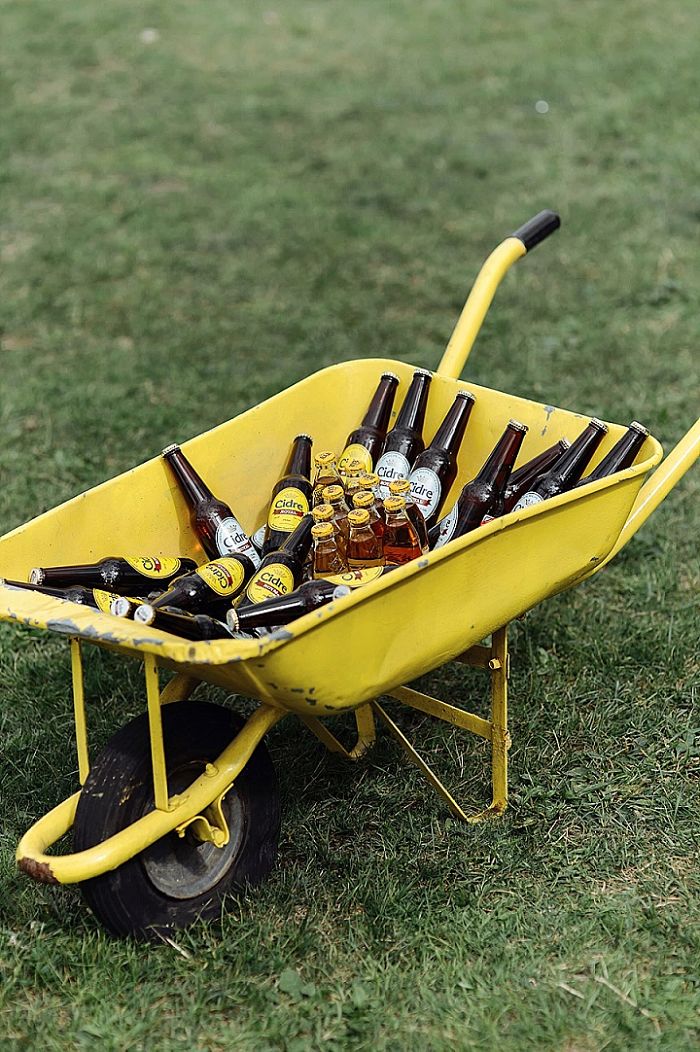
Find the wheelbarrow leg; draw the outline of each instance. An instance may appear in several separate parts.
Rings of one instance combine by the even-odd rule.
[[[357,730],[357,739],[353,748],[349,750],[327,729],[323,722],[314,717],[301,717],[302,721],[323,744],[332,752],[342,755],[345,759],[356,760],[362,757],[368,749],[372,747],[376,739],[376,733],[374,717],[371,703],[366,703],[355,709],[355,715]]]

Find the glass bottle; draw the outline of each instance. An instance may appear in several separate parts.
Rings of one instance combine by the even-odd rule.
[[[349,527],[347,519],[349,509],[345,497],[345,493],[342,486],[336,485],[337,486],[326,487],[323,492],[324,499],[333,509],[333,516],[335,521],[343,536],[345,545],[347,545],[347,540],[349,532]]]
[[[280,548],[297,527],[302,518],[308,513],[312,499],[311,468],[311,456],[312,440],[308,435],[302,434],[295,437],[284,474],[274,486],[268,512],[266,532],[262,550],[264,557]]]
[[[343,474],[347,463],[354,458],[363,461],[366,471],[371,471],[375,462],[381,453],[387,432],[399,379],[394,373],[384,372],[381,377],[361,425],[349,434],[338,464],[339,472]]]
[[[347,545],[347,563],[350,570],[383,566],[384,560],[381,541],[377,537],[370,525],[369,513],[363,509],[356,509],[348,513],[349,535]]]
[[[562,493],[573,488],[580,478],[586,466],[607,433],[607,425],[594,417],[584,430],[573,442],[570,447],[554,464],[547,472],[539,476],[530,490],[521,496],[513,510],[517,511]]]
[[[217,611],[221,606],[231,602],[242,592],[247,582],[255,572],[255,568],[249,559],[242,555],[234,555],[211,561],[199,567],[191,573],[181,576],[172,582],[168,589],[149,602],[154,609],[172,607],[193,613]]]
[[[293,592],[281,597],[268,599],[254,606],[231,608],[226,616],[228,626],[232,632],[251,632],[257,630],[269,630],[275,627],[285,625],[310,612],[334,600],[349,594],[351,590],[348,586],[335,584],[324,580],[313,580],[303,584]]]
[[[34,585],[43,584],[63,588],[75,585],[108,590],[119,594],[139,592],[146,594],[153,590],[155,584],[165,588],[177,577],[195,570],[197,564],[192,559],[149,556],[107,557],[97,563],[49,567],[34,567],[30,573],[30,583]]]
[[[475,400],[469,391],[459,391],[429,446],[416,458],[408,478],[412,499],[424,517],[428,529],[437,521],[439,513],[457,475],[457,457]]]
[[[377,538],[381,541],[383,537],[385,528],[384,515],[380,511],[373,493],[367,490],[361,490],[353,496],[353,507],[368,510],[370,525]]]
[[[119,598],[116,593],[96,588],[90,588],[80,585],[74,585],[63,588],[39,585],[0,578],[0,585],[31,591],[50,596],[81,605],[85,605],[103,612],[111,612],[111,606],[113,601]],[[138,604],[140,600],[130,600]]]
[[[417,531],[408,517],[406,511],[406,502],[402,496],[391,496],[384,501],[384,505],[386,521],[383,541],[384,557],[387,565],[401,565],[419,557],[422,553],[422,548]]]
[[[305,564],[312,542],[311,531],[314,523],[313,514],[307,514],[302,519],[298,526],[279,549],[269,553],[252,576],[240,601],[241,608],[251,604],[256,604],[270,598],[284,595],[292,591],[301,583]]]
[[[187,613],[180,609],[164,608],[156,608],[150,604],[142,604],[136,610],[134,616],[135,621],[189,640],[196,641],[216,639],[231,639],[232,635],[228,626],[221,621],[205,614],[199,613]]]
[[[314,506],[323,502],[322,492],[325,486],[332,485],[340,483],[340,477],[338,473],[336,455],[331,451],[324,451],[315,455],[314,459],[315,469],[313,489],[313,502]]]
[[[570,447],[570,443],[565,437],[558,442],[552,445],[518,468],[513,470],[503,495],[502,504],[502,511],[497,511],[492,515],[509,513],[522,495],[530,489],[538,477],[550,468],[566,450]]]
[[[406,503],[406,512],[418,534],[423,552],[428,551],[429,547],[428,531],[425,518],[411,497],[411,488],[408,479],[398,479],[390,483],[389,488],[391,496],[399,496],[403,497]]]
[[[376,465],[375,470],[380,479],[380,495],[383,500],[389,496],[389,483],[396,478],[408,478],[413,463],[417,456],[423,452],[424,444],[422,432],[432,374],[426,370],[420,369],[415,372],[394,426],[387,434],[382,453]]]
[[[648,430],[639,422],[633,420],[625,433],[592,471],[578,482],[578,487],[605,477],[631,466],[649,434]]]
[[[325,578],[329,575],[343,573],[347,567],[343,553],[339,547],[334,526],[331,522],[324,522],[313,525],[312,532],[314,549],[313,556],[313,579]]]

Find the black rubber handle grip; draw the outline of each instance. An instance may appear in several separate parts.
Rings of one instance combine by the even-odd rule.
[[[539,213],[529,220],[511,235],[520,240],[528,251],[535,247],[561,226],[560,216],[552,210],[544,210]]]

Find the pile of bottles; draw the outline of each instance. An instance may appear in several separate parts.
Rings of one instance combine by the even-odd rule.
[[[649,432],[636,420],[590,474],[582,475],[608,430],[605,424],[595,418],[570,442],[563,438],[518,468],[514,467],[528,427],[511,419],[478,473],[465,485],[448,515],[441,517],[442,507],[458,474],[458,457],[475,399],[469,391],[460,390],[427,447],[422,436],[432,374],[416,369],[392,429],[389,425],[399,380],[393,373],[383,373],[361,425],[350,433],[340,456],[329,450],[312,455],[312,440],[307,434],[294,437],[286,469],[272,491],[266,523],[251,539],[227,504],[214,495],[177,444],[161,453],[190,507],[192,527],[210,561],[199,566],[192,559],[136,556],[110,557],[96,564],[34,568],[26,582],[7,582],[132,619],[190,640],[249,637],[266,634],[394,569],[471,532],[492,519],[529,506],[631,466]]]

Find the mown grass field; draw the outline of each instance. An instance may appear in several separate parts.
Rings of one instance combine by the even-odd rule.
[[[506,0],[246,3],[4,2],[0,3],[0,194],[0,532],[265,398],[315,369],[342,359],[385,354],[435,368],[467,290],[484,256],[501,237],[544,206],[560,209],[564,229],[507,277],[466,372],[475,381],[622,422],[638,417],[670,448],[697,415],[700,331],[700,198],[695,141],[700,77],[697,7],[691,0],[510,4]],[[570,1052],[695,1049],[700,1039],[700,791],[698,471],[690,474],[608,571],[533,611],[513,636],[511,809],[501,822],[477,828],[458,827],[386,737],[358,768],[333,759],[292,722],[269,738],[285,801],[280,860],[272,880],[215,924],[193,928],[168,946],[111,942],[98,928],[75,890],[35,886],[14,871],[14,847],[26,826],[75,788],[68,654],[64,640],[0,625],[1,698],[0,1049],[337,1050],[489,1049]],[[484,749],[416,717],[403,722],[465,800],[475,805],[486,794]],[[100,740],[142,708],[138,669],[104,655],[90,666],[91,719]],[[477,673],[447,670],[425,678],[431,692],[464,701],[485,686]]]

